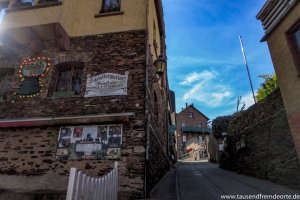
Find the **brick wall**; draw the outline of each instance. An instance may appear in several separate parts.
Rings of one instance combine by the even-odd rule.
[[[178,157],[185,153],[182,149],[183,136],[186,136],[186,140],[189,140],[193,138],[197,138],[198,139],[200,135],[203,135],[203,139],[205,139],[204,136],[204,134],[200,133],[182,133],[182,122],[184,122],[186,127],[199,127],[199,125],[197,124],[201,123],[202,127],[207,127],[207,123],[208,119],[202,114],[195,110],[194,106],[193,105],[189,105],[179,113],[176,113],[176,120],[177,140],[177,149]],[[190,112],[193,113],[193,118],[190,118],[189,115]]]
[[[236,170],[242,173],[270,180],[278,183],[295,187],[300,187],[300,168],[291,133],[288,125],[287,118],[279,90],[278,90],[266,99],[251,107],[246,111],[236,116],[229,126],[230,141],[229,146],[226,150],[229,156],[222,156],[221,161],[221,166],[231,170]],[[236,143],[242,140],[243,138],[247,146],[237,151]]]
[[[181,123],[184,122],[185,124],[185,126],[196,127],[198,127],[198,123],[201,123],[202,125],[202,127],[207,127],[207,123],[208,119],[198,112],[194,110],[196,109],[191,105],[187,107],[181,112],[176,114],[176,122],[177,130],[180,130],[181,126]],[[189,117],[189,113],[191,112],[193,113],[193,117],[191,120]]]

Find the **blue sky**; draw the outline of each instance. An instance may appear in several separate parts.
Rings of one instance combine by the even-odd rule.
[[[218,0],[214,1],[210,0],[163,0],[165,18],[167,42],[168,68],[169,85],[171,89],[175,91],[176,95],[176,108],[178,113],[184,107],[186,102],[190,104],[193,103],[197,108],[211,119],[219,116],[231,114],[236,111],[236,102],[238,96],[242,96],[242,102],[246,102],[246,107],[252,106],[253,102],[250,86],[242,54],[238,36],[242,36],[255,91],[263,81],[258,75],[274,73],[274,71],[269,52],[266,43],[261,43],[260,40],[264,34],[260,21],[256,20],[256,15],[266,0],[253,0],[249,1],[241,0]]]

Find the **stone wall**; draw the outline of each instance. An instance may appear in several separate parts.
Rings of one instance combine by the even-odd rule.
[[[169,169],[169,152],[168,145],[169,147],[168,139],[169,141],[168,124],[168,101],[167,80],[165,74],[157,80],[156,69],[150,64],[147,68],[149,79],[149,87],[146,93],[147,97],[147,109],[146,113],[149,115],[147,120],[148,132],[147,139],[150,141],[146,141],[149,145],[147,152],[148,158],[146,161],[146,168],[145,175],[146,181],[145,188],[147,197],[153,188],[160,180]],[[153,63],[153,56],[149,56],[149,63],[152,63]]]
[[[17,67],[21,60],[35,56],[44,56],[50,58],[53,66],[42,79],[43,84],[40,96],[29,98],[20,98],[15,94],[21,80],[18,76],[18,67],[12,89],[7,102],[0,102],[0,119],[26,119],[31,118],[87,115],[132,112],[136,115],[127,122],[120,122],[123,126],[123,133],[121,155],[121,160],[56,160],[57,140],[60,126],[56,125],[35,127],[0,128],[0,176],[1,180],[0,187],[0,199],[7,199],[8,195],[16,200],[21,196],[30,199],[41,198],[48,199],[63,198],[67,188],[68,176],[71,167],[76,167],[87,172],[91,175],[98,176],[105,174],[112,168],[114,161],[119,161],[119,199],[140,199],[152,189],[169,168],[168,158],[167,103],[167,80],[164,76],[159,82],[150,81],[148,92],[148,102],[145,101],[145,78],[147,68],[151,77],[156,77],[155,70],[152,65],[146,67],[146,31],[130,31],[126,32],[71,38],[70,50],[61,52],[54,41],[48,41],[44,50],[38,55],[26,49],[22,49],[22,55],[10,58]],[[128,84],[128,95],[84,98],[87,74],[115,73],[124,74],[129,71]],[[83,76],[80,95],[75,97],[52,97],[55,72],[55,65],[69,61],[79,61],[84,63]],[[151,123],[149,159],[146,163],[145,156],[146,134],[146,124],[145,109],[147,103],[148,105],[147,114],[151,115]],[[154,102],[154,92],[157,96],[157,103]],[[103,124],[114,123],[114,121],[107,122]],[[155,113],[155,109],[159,110],[159,113]]]
[[[274,182],[295,187],[300,187],[300,168],[299,163],[293,142],[280,92],[278,89],[264,100],[251,107],[246,111],[238,114],[229,125],[229,145],[226,150],[221,159],[221,166],[228,169],[235,170],[241,173],[254,176],[261,178],[268,179]],[[246,147],[240,148],[240,142],[245,143]]]
[[[218,140],[213,136],[215,135],[211,134],[209,135],[208,144],[208,148],[209,160],[210,162],[214,162],[215,163],[219,161],[218,157],[219,151],[219,145]]]
[[[153,188],[160,180],[169,169],[169,164],[167,156],[167,154],[160,149],[162,149],[159,143],[159,140],[153,132],[150,135],[150,143],[151,143],[149,151],[149,159],[147,162],[147,171],[146,175],[147,183],[146,185],[147,189],[148,194]]]
[[[27,99],[19,98],[14,94],[22,81],[18,77],[18,73],[19,69],[16,70],[16,78],[8,101],[4,103],[0,103],[0,118],[19,118],[60,116],[79,115],[99,113],[111,113],[122,112],[130,110],[136,112],[137,116],[144,115],[144,106],[145,58],[145,47],[146,33],[143,31],[130,31],[132,32],[117,33],[101,35],[71,38],[70,51],[61,52],[54,41],[48,42],[46,48],[41,52],[40,56],[45,56],[51,58],[53,65],[70,61],[80,61],[85,63],[81,88],[81,95],[70,98],[58,98],[52,97],[53,80],[56,72],[54,67],[43,77],[41,78],[44,83],[39,96]],[[128,85],[128,95],[124,96],[93,97],[85,98],[83,97],[86,85],[86,80],[87,74],[118,73],[124,75],[127,70],[129,72]],[[24,49],[22,55],[15,58],[15,63],[21,62],[25,58],[30,58],[36,55],[31,51]]]
[[[53,84],[53,77],[56,72],[54,66],[43,79],[43,84],[40,96],[23,99],[13,95],[20,83],[20,78],[16,77],[12,90],[7,102],[0,103],[0,119],[8,119],[69,116],[112,113],[134,112],[136,116],[123,124],[123,133],[121,154],[119,173],[119,193],[121,199],[135,199],[143,196],[144,190],[145,148],[145,104],[144,100],[145,92],[145,47],[146,35],[145,31],[132,31],[128,32],[71,38],[70,50],[65,52],[59,51],[54,41],[49,41],[40,55],[51,58],[53,65],[69,61],[80,61],[85,63],[80,96],[64,98],[52,97],[51,88]],[[10,191],[31,194],[44,191],[66,192],[69,171],[71,167],[76,167],[85,171],[92,175],[97,176],[107,173],[113,165],[114,160],[78,160],[60,161],[56,159],[57,142],[59,126],[53,126],[18,128],[0,128],[0,168],[1,178],[0,189],[4,190],[3,195]],[[129,72],[128,87],[128,95],[124,96],[91,97],[87,99],[83,97],[86,84],[86,74],[116,73],[123,74],[127,71]],[[31,51],[24,49],[21,56],[13,58],[15,64],[25,58],[36,56]],[[14,184],[9,184],[10,180],[14,180]],[[29,181],[33,184],[25,184]]]
[[[66,198],[66,194],[59,194],[57,193],[51,194],[51,192],[45,192],[45,191],[41,193],[35,194],[36,193],[28,194],[11,192],[3,191],[5,192],[0,191],[0,199],[7,200],[33,200],[31,199],[38,200],[65,200]]]

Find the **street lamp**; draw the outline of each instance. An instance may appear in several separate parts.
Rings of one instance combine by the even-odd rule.
[[[161,55],[157,58],[158,59],[154,61],[154,65],[156,68],[156,74],[158,74],[160,76],[164,73],[166,65],[166,61]]]

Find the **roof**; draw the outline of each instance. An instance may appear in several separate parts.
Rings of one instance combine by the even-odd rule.
[[[21,127],[46,126],[59,125],[84,124],[99,122],[110,122],[114,121],[119,122],[127,122],[129,121],[129,117],[135,117],[135,113],[131,112],[127,112],[129,113],[125,113],[97,114],[93,115],[75,116],[48,117],[36,118],[12,119],[0,119],[0,128]]]
[[[194,127],[184,126],[186,127],[182,127],[182,132],[189,133],[187,132],[194,133],[211,133],[212,131],[212,129],[210,128],[206,128]]]
[[[265,41],[276,27],[278,26],[285,17],[292,9],[298,2],[299,4],[299,0],[284,0],[286,1],[280,0],[267,0],[257,15],[256,18],[260,20],[265,31],[265,34],[261,41]]]
[[[183,112],[188,108],[191,107],[192,108],[197,112],[203,116],[208,120],[209,120],[209,118],[201,112],[196,108],[195,108],[193,104],[192,104],[188,106],[180,112],[178,114],[182,113]]]

